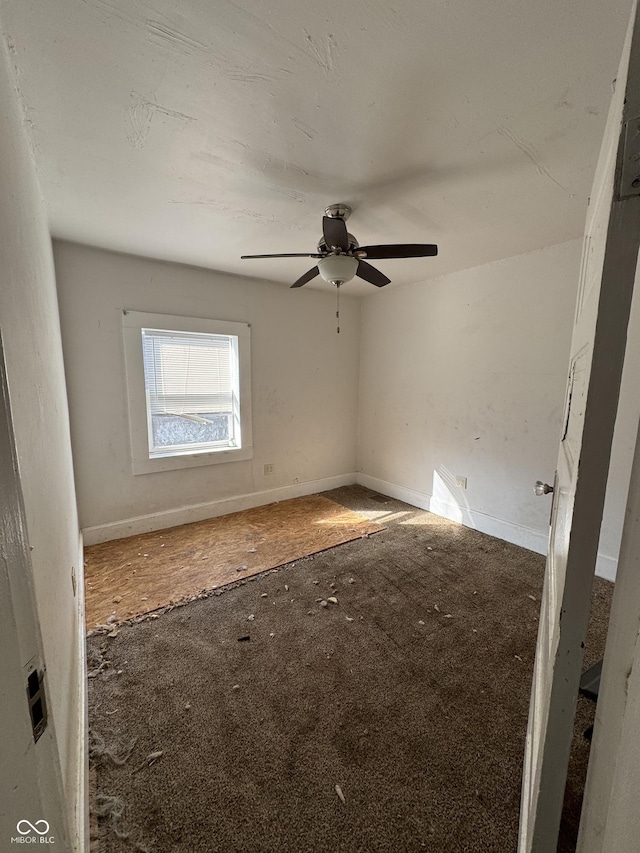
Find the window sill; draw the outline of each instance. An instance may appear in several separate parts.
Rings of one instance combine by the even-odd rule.
[[[133,458],[132,463],[132,470],[134,475],[181,469],[185,468],[247,460],[253,459],[253,448],[251,447],[231,448],[193,453],[186,452],[149,458]]]

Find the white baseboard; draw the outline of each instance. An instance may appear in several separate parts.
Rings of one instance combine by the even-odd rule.
[[[618,562],[616,558],[600,553],[598,555],[595,574],[600,577],[609,581],[614,582],[616,577],[617,567]]]
[[[187,506],[90,527],[83,528],[84,544],[88,546],[112,540],[180,525],[228,514],[234,512],[349,485],[356,483],[356,473],[347,474],[299,483],[216,501]]]
[[[426,510],[430,510],[430,496],[418,491],[383,480],[379,479],[363,473],[357,473],[357,483],[380,493],[403,501],[411,505]]]
[[[96,526],[84,528],[82,532],[86,546],[211,518],[237,511],[357,483],[371,489],[495,537],[541,554],[547,554],[548,534],[468,508],[440,500],[431,495],[362,473],[354,473],[299,483],[216,501],[192,505]],[[615,581],[617,559],[599,553],[595,574],[610,581]],[[82,586],[80,565],[78,584]]]
[[[365,487],[405,502],[494,537],[520,546],[540,554],[546,555],[548,546],[548,532],[542,532],[477,511],[467,507],[462,507],[452,502],[442,501],[431,495],[376,478],[363,473],[357,473],[357,482]],[[596,575],[610,581],[615,581],[617,561],[611,557],[599,553],[596,568]]]
[[[520,525],[490,516],[490,515],[438,499],[434,496],[388,482],[359,472],[358,483],[379,492],[401,500],[468,527],[539,553],[546,554],[548,541],[548,535]]]

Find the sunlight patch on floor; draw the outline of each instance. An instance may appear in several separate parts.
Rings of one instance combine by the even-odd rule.
[[[409,511],[399,511],[395,512],[387,510],[380,510],[358,509],[353,511],[372,521],[381,522],[400,519],[404,516],[413,514]],[[347,519],[342,521],[338,518],[324,520],[320,519],[315,521],[316,524],[330,524],[333,526],[343,524],[349,524],[353,525],[353,520]]]

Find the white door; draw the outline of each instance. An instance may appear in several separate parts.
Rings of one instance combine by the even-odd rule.
[[[58,853],[70,853],[71,845],[63,794],[59,756],[53,724],[46,712],[47,681],[35,601],[31,584],[30,554],[25,531],[23,505],[14,444],[2,348],[0,339],[0,716],[2,722],[0,774],[0,851],[14,849],[14,845],[53,843]]]
[[[640,239],[640,34],[634,4],[589,205],[568,376],[563,427],[561,434],[553,501],[551,528],[532,688],[524,763],[518,853],[549,853],[556,850],[596,558],[630,310]]]
[[[640,788],[640,657],[640,430],[636,443],[610,619],[583,805],[577,850],[581,853],[638,853],[640,834],[640,810],[638,806],[638,792]],[[634,298],[636,302],[640,297],[640,290],[637,286]]]

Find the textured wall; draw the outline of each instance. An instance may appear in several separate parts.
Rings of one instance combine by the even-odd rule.
[[[47,222],[13,75],[3,51],[0,57],[0,290],[0,324],[3,338],[10,398],[33,573],[47,673],[49,712],[55,729],[71,828],[75,824],[82,731],[80,666],[81,662],[78,606],[72,583],[72,571],[80,584],[82,579],[67,405],[53,261]]]
[[[557,454],[582,241],[574,241],[396,290],[366,300],[363,305],[359,423],[359,473],[415,492],[414,497],[435,511],[543,553],[546,549],[551,498],[534,497],[531,486],[537,478],[552,483]],[[639,321],[635,307],[613,452],[597,572],[612,579],[615,569],[640,403],[640,396],[633,378],[637,358]],[[468,477],[467,490],[456,485],[456,476]]]
[[[539,533],[527,543],[532,548],[546,539],[550,500],[533,497],[532,484],[535,479],[553,480],[579,260],[579,242],[498,262],[384,294],[380,300],[368,299],[364,306],[361,366],[359,470],[365,474],[411,489],[428,497],[431,507],[458,520],[481,526],[493,518]],[[467,477],[467,490],[455,486],[455,476]]]
[[[341,333],[336,335],[335,296],[307,289],[295,291],[265,282],[96,250],[64,242],[54,243],[81,527],[86,528],[123,520],[354,473],[356,462],[356,425],[360,305],[357,299],[341,297]],[[253,459],[142,475],[132,475],[122,335],[122,309],[251,323]],[[264,464],[274,464],[273,475],[264,476]]]

